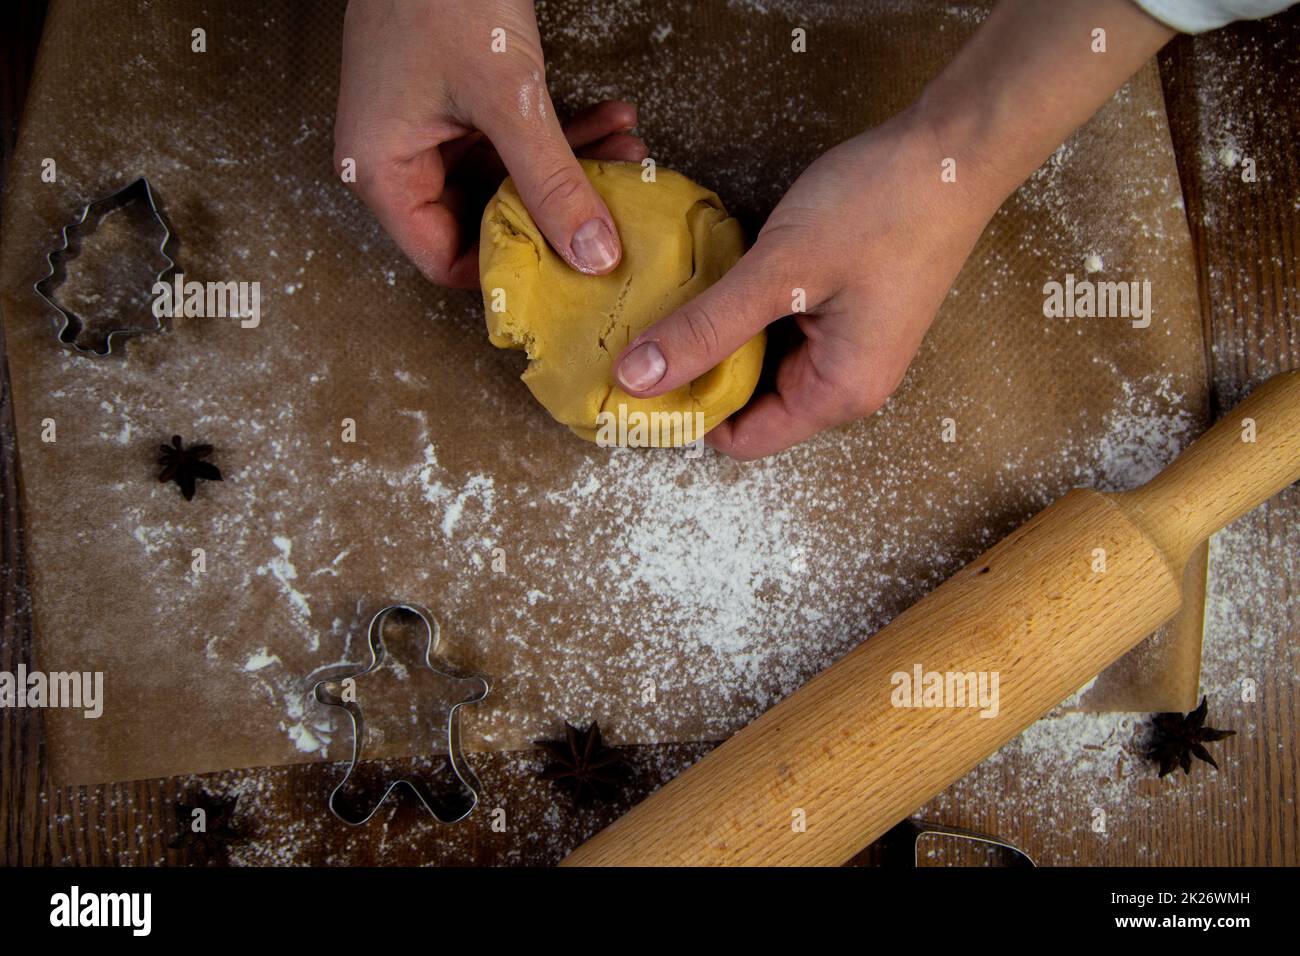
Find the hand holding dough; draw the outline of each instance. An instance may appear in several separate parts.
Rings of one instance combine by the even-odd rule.
[[[550,248],[524,207],[512,180],[507,179],[485,210],[481,231],[480,270],[490,342],[497,347],[524,349],[530,361],[521,379],[551,415],[583,438],[595,442],[599,412],[655,413],[702,413],[706,432],[745,404],[757,383],[766,339],[761,332],[710,371],[686,385],[652,398],[636,398],[626,394],[613,377],[613,360],[635,336],[709,287],[744,253],[742,230],[714,194],[674,171],[659,169],[653,182],[642,181],[640,165],[583,160],[583,169],[609,208],[622,239],[623,259],[613,272],[597,277],[575,272]],[[648,444],[660,444],[653,429]]]

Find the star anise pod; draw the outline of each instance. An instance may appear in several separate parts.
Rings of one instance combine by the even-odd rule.
[[[539,775],[540,779],[550,781],[573,795],[575,803],[580,805],[592,799],[608,801],[619,795],[629,775],[630,768],[621,750],[603,746],[598,725],[594,720],[584,731],[565,722],[565,739],[535,741],[552,759],[543,768]]]
[[[195,494],[196,480],[221,481],[222,477],[218,467],[204,460],[213,452],[213,446],[205,444],[183,447],[181,435],[173,435],[170,445],[160,445],[161,453],[158,463],[164,467],[159,476],[159,481],[165,483],[173,480],[180,488],[186,500],[192,500]]]
[[[197,862],[206,862],[224,860],[230,842],[239,836],[231,825],[238,799],[215,796],[201,791],[188,801],[179,802],[173,805],[178,832],[168,844],[168,848],[187,854]],[[203,817],[196,817],[194,810],[203,810]],[[202,829],[196,830],[198,819],[202,819]]]
[[[1204,744],[1224,739],[1235,734],[1235,730],[1221,730],[1204,726],[1207,713],[1208,698],[1204,696],[1198,708],[1186,716],[1176,713],[1157,714],[1152,721],[1154,732],[1148,755],[1151,759],[1159,762],[1160,767],[1159,776],[1164,777],[1180,765],[1186,775],[1190,773],[1192,755],[1218,769],[1218,765]]]

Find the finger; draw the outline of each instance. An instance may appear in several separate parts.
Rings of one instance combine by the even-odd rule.
[[[860,417],[851,399],[838,395],[836,390],[816,369],[810,344],[805,342],[800,348],[783,359],[777,373],[777,391],[762,393],[728,420],[718,425],[706,435],[706,443],[721,453],[740,460],[752,460],[770,455],[802,442],[820,431]]]
[[[822,428],[793,406],[787,405],[785,399],[777,393],[764,393],[730,419],[718,425],[705,436],[706,443],[720,453],[741,461],[755,460],[786,449],[816,434]]]
[[[552,247],[571,267],[588,274],[605,274],[616,268],[621,258],[621,248],[612,216],[581,168],[556,119],[543,83],[525,83],[518,92],[518,104],[496,105],[479,123],[498,151],[528,211]]]
[[[460,288],[476,285],[476,259],[472,273],[461,248],[462,230],[455,212],[440,201],[443,183],[443,172],[439,152],[429,150],[411,159],[395,164],[390,170],[359,178],[358,191],[380,223],[407,256],[426,277],[437,284]]]
[[[563,123],[563,132],[568,143],[575,150],[591,145],[613,133],[626,132],[635,127],[637,120],[637,108],[630,102],[613,100],[597,103],[580,111]]]
[[[679,387],[709,371],[772,322],[791,311],[792,289],[774,255],[758,244],[713,286],[639,335],[622,351],[615,364],[616,376],[625,390],[638,397],[652,397]]]
[[[477,249],[462,250],[461,245],[461,226],[452,210],[440,203],[430,202],[416,208],[373,206],[376,218],[425,277],[436,284],[451,288],[476,288],[478,284]]]
[[[914,348],[899,348],[861,334],[865,323],[853,323],[845,328],[844,315],[830,306],[819,315],[796,316],[803,338],[801,344],[782,358],[776,369],[775,390],[760,395],[705,437],[716,450],[743,461],[763,457],[797,444],[820,431],[866,417],[880,409],[900,383]]]
[[[718,452],[741,461],[749,461],[777,453],[803,441],[835,423],[822,424],[777,393],[765,393],[728,420],[718,425],[706,435],[705,441]]]
[[[643,141],[638,137],[625,132],[613,133],[578,151],[578,155],[584,158],[639,163],[648,156],[648,149]]]
[[[483,134],[477,132],[440,145],[445,169],[450,171],[440,202],[449,209],[461,225],[461,243],[475,232],[483,204],[507,174],[498,154]],[[577,115],[565,128],[566,138],[585,158],[611,161],[640,162],[649,154],[640,138],[627,133],[625,129],[635,124],[635,109],[628,103],[610,102],[594,106]],[[476,244],[461,254],[445,284],[460,288],[470,288],[476,284],[478,248]],[[473,174],[465,176],[459,173],[471,170]],[[593,135],[598,138],[590,142],[584,142]],[[461,170],[455,170],[458,163],[464,164]]]
[[[492,183],[498,182],[505,174],[499,158],[484,140],[480,148],[466,154],[465,163],[475,163],[476,183],[485,176],[487,185],[475,191],[459,178],[449,179],[441,201],[452,213],[461,225],[462,242],[474,231],[484,203],[495,188]],[[613,133],[582,149],[580,153],[584,158],[638,163],[648,155],[648,149],[639,138],[623,132]],[[477,242],[474,247],[465,251],[458,260],[451,277],[444,284],[458,288],[473,288],[477,283]]]

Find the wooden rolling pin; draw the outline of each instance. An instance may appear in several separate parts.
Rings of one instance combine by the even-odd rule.
[[[842,863],[991,754],[1173,616],[1180,606],[1182,571],[1193,549],[1212,534],[1300,478],[1300,375],[1299,369],[1272,377],[1144,487],[1116,495],[1073,489],[872,637],[572,853],[565,865],[829,865]],[[895,707],[895,673],[914,675],[917,664],[924,671],[999,674],[999,707],[995,717],[980,716],[980,707]]]

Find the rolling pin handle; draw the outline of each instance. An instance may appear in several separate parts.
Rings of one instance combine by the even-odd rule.
[[[1173,567],[1181,569],[1195,548],[1219,530],[1300,478],[1300,368],[1272,376],[1188,447],[1156,477],[1140,488],[1113,496],[1118,504],[1147,531]]]

